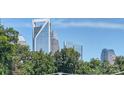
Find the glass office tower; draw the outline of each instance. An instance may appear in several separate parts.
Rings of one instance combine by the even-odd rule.
[[[107,61],[111,64],[114,64],[116,57],[115,53],[113,49],[103,49],[101,55],[101,60],[102,62]]]
[[[64,47],[67,48],[72,48],[76,50],[80,55],[80,59],[83,60],[83,46],[82,45],[78,45],[68,41],[64,41]]]
[[[58,40],[55,35],[55,34],[51,29],[51,24],[50,19],[35,19],[32,21],[33,25],[33,51],[40,51],[41,50],[47,53],[52,52],[53,55],[58,49],[59,51],[59,44]]]
[[[40,51],[41,50],[48,53],[48,52],[52,51],[50,50],[51,48],[51,41],[50,36],[51,30],[50,19],[33,19],[32,24],[33,22],[33,51]]]

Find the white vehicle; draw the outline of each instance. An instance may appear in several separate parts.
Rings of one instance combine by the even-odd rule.
[[[54,73],[51,75],[69,75],[69,73],[57,72],[59,73]]]

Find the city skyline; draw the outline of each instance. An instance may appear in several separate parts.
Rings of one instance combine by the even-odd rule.
[[[123,42],[124,36],[123,38],[124,30],[124,19],[119,19],[109,18],[111,19],[103,18],[99,19],[95,18],[92,19],[88,18],[75,18],[71,19],[67,18],[63,19],[64,18],[61,18],[57,19],[51,19],[52,25],[52,30],[54,30],[57,34],[60,44],[61,49],[63,45],[63,41],[71,41],[77,44],[83,45],[83,59],[85,60],[89,60],[92,58],[99,58],[100,60],[100,55],[103,48],[109,48],[114,50],[117,56],[120,55],[124,55],[124,46]],[[32,48],[32,19],[26,18],[27,19],[21,18],[16,18],[18,19],[11,18],[13,19],[1,19],[3,25],[12,27],[18,31],[19,31],[21,35],[25,38],[27,43],[30,47],[31,50]]]

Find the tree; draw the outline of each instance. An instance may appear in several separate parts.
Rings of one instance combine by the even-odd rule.
[[[103,62],[101,66],[102,70],[102,73],[105,74],[113,74],[119,72],[119,68],[118,65],[113,65],[106,61],[104,62]]]
[[[18,38],[19,32],[18,32],[12,28],[6,28],[5,31],[5,35],[8,37],[8,41],[13,44],[13,43],[16,44],[17,44],[18,40]]]
[[[115,65],[118,65],[119,66],[119,70],[122,71],[124,71],[124,56],[117,56],[115,60]]]
[[[90,68],[92,67],[90,67],[88,62],[80,61],[78,63],[77,61],[75,72],[75,74],[82,74],[80,75],[85,74],[91,74],[92,69]]]
[[[34,75],[34,73],[35,73],[33,69],[34,65],[31,61],[26,61],[17,67],[19,68],[16,70],[17,75],[18,74],[23,75]]]
[[[14,30],[15,29],[6,28],[6,29],[2,26],[0,26],[0,60],[1,58],[0,62],[1,66],[4,66],[2,67],[1,67],[1,71],[2,73],[0,74],[12,74],[12,58],[13,56],[12,55],[15,49],[15,45],[11,43],[13,41],[17,39],[18,34],[19,33]],[[8,33],[9,30],[9,35]],[[13,42],[16,43],[18,42]],[[13,36],[13,40],[12,38]],[[4,71],[5,70],[7,71]]]
[[[90,74],[102,74],[101,63],[101,62],[98,58],[94,59],[96,58],[93,58],[90,60],[90,64],[89,65],[91,68],[92,69]]]
[[[31,60],[33,64],[33,70],[35,75],[39,75],[42,74],[40,75],[46,74],[50,74],[55,73],[56,68],[54,63],[54,59],[53,59],[52,55],[44,53],[45,52],[39,51],[41,52],[32,52],[31,59]]]
[[[23,70],[27,68],[25,68],[27,64],[28,66],[29,64],[28,63],[32,64],[31,63],[31,54],[28,46],[25,46],[16,44],[15,47],[15,48],[12,55],[13,56],[12,59],[12,74],[24,74],[27,72],[23,72],[26,70]],[[21,71],[22,69],[23,71]],[[27,74],[29,74],[28,72]]]
[[[61,72],[74,74],[75,72],[75,67],[77,62],[78,62],[80,54],[79,56],[79,53],[72,48],[63,48],[65,49],[61,49],[61,51],[59,51],[55,52],[54,56],[56,67],[57,65],[57,72]]]

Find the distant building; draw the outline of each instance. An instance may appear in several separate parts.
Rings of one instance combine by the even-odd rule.
[[[64,47],[67,48],[74,48],[80,55],[80,59],[83,60],[83,46],[81,45],[73,44],[75,43],[65,41],[64,43]]]
[[[47,53],[51,52],[54,53],[59,49],[59,45],[58,41],[54,36],[54,32],[51,31],[51,24],[50,19],[35,19],[32,21],[33,25],[33,51],[40,51],[41,50]]]
[[[55,35],[55,34],[52,30],[51,35],[51,52],[54,54],[58,49],[59,51],[59,42],[56,36]]]
[[[18,44],[22,45],[26,45],[26,41],[23,36],[19,35],[18,38]]]
[[[101,55],[101,60],[102,62],[107,61],[111,64],[114,64],[116,57],[115,53],[113,49],[103,49]]]

